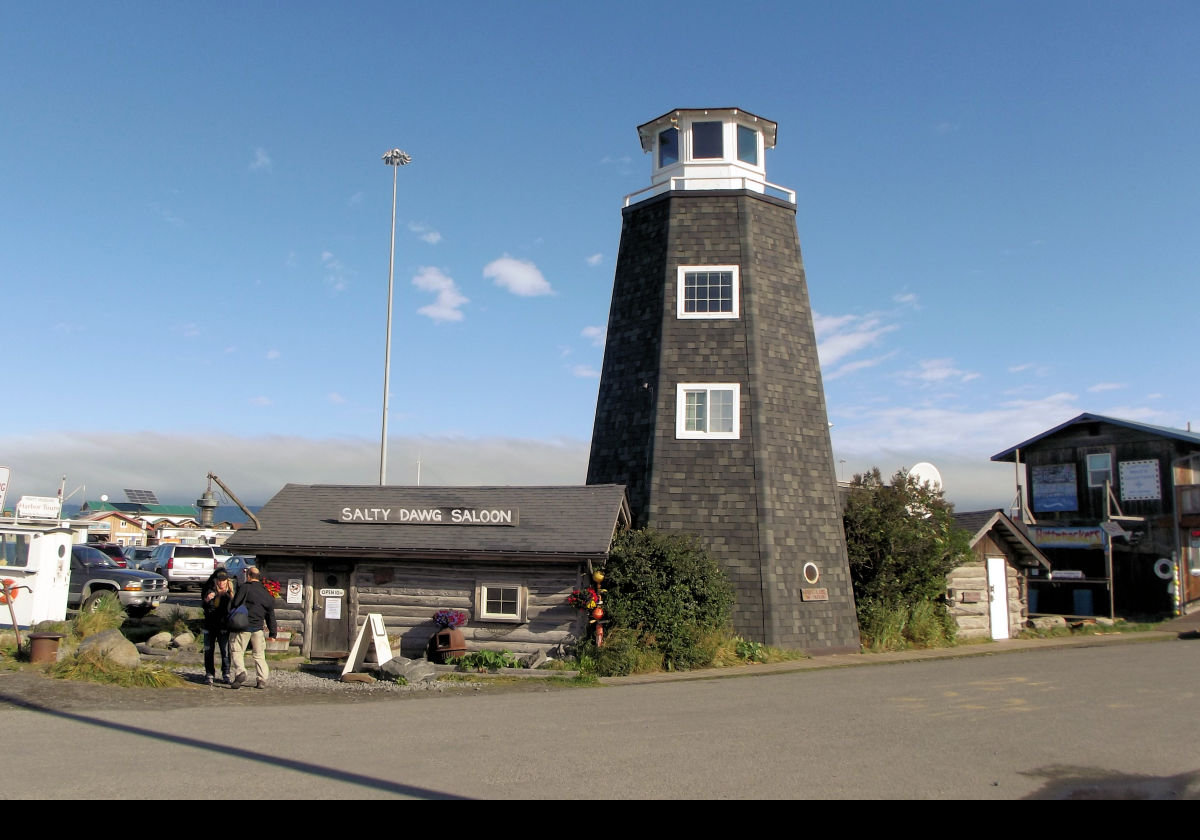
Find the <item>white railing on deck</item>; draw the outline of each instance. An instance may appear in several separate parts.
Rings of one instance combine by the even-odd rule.
[[[671,178],[661,183],[652,185],[625,196],[623,205],[627,207],[632,203],[670,191],[681,190],[742,189],[763,193],[776,198],[780,198],[792,204],[796,204],[796,192],[782,186],[749,177],[720,177],[688,178],[680,176]],[[740,183],[740,187],[730,185]],[[721,186],[714,186],[717,182]]]

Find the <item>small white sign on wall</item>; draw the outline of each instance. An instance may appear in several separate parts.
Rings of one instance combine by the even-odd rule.
[[[327,597],[325,603],[324,618],[331,620],[339,620],[342,615],[342,598],[338,597]]]
[[[1123,461],[1119,463],[1120,488],[1122,501],[1157,500],[1161,499],[1159,463],[1156,459],[1145,460]]]
[[[298,604],[302,603],[303,595],[303,581],[300,579],[289,579],[287,582],[287,594],[286,601],[290,604]]]

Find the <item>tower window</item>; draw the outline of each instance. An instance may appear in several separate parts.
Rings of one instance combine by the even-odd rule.
[[[1106,480],[1111,483],[1112,479],[1111,454],[1107,453],[1087,454],[1086,461],[1089,487],[1103,487]]]
[[[739,411],[740,403],[740,384],[706,384],[686,383],[677,385],[677,400],[676,437],[680,439],[737,439],[740,435]]]
[[[720,122],[694,122],[692,126],[692,138],[693,144],[692,155],[693,159],[699,159],[720,158],[724,157],[723,144],[723,138],[724,124]]]
[[[740,124],[737,128],[737,156],[739,161],[756,166],[758,165],[758,132],[754,129]]]
[[[739,266],[685,266],[678,269],[677,278],[677,317],[682,318],[739,318]]]
[[[659,168],[677,163],[679,159],[679,131],[675,128],[670,128],[659,133],[658,141],[659,147]]]

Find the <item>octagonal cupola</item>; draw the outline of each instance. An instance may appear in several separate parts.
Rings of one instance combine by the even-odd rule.
[[[638,131],[643,150],[653,155],[651,186],[628,197],[627,203],[635,202],[669,190],[713,190],[746,189],[758,192],[780,194],[794,204],[795,192],[767,183],[765,167],[765,150],[775,147],[777,124],[737,108],[677,109],[639,126]]]

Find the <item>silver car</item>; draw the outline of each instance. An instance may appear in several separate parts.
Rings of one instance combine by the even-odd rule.
[[[228,550],[220,546],[204,545],[163,544],[155,548],[152,560],[152,570],[166,578],[172,589],[184,588],[189,585],[200,585],[232,555]]]

